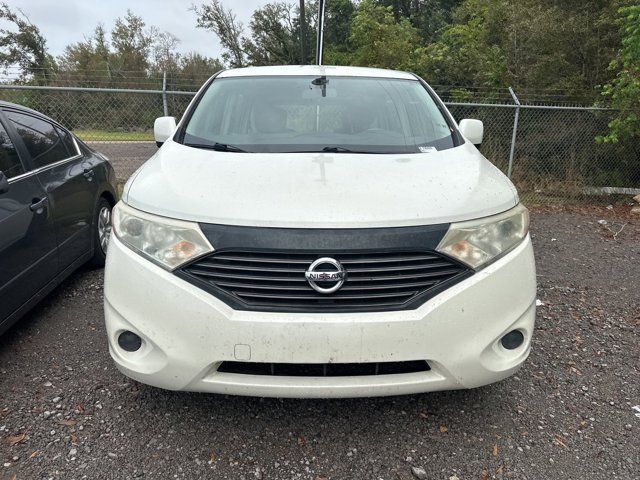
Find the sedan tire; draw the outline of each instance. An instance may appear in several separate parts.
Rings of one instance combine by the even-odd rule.
[[[112,204],[102,196],[98,202],[93,224],[93,246],[94,254],[91,260],[91,264],[96,267],[102,267],[105,265],[106,255],[112,228],[111,219]]]

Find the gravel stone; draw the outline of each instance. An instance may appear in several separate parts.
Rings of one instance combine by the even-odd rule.
[[[411,469],[413,476],[421,480],[427,479],[428,477],[427,473],[425,469],[421,467],[412,467]]]

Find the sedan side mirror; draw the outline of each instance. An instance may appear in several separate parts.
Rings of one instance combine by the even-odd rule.
[[[167,140],[171,137],[176,128],[176,121],[175,117],[169,116],[157,118],[154,123],[154,136],[157,146],[159,147]]]
[[[3,194],[8,192],[10,187],[8,180],[4,173],[0,170],[0,194]]]
[[[462,119],[459,124],[459,130],[462,135],[470,142],[476,146],[481,144],[483,139],[483,122],[479,120],[473,119]]]

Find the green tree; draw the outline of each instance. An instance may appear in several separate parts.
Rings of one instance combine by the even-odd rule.
[[[353,49],[351,42],[351,29],[354,15],[356,11],[356,6],[352,0],[328,0],[326,5],[324,39],[324,63],[338,65],[352,63]]]
[[[552,0],[466,0],[454,12],[453,23],[440,31],[438,40],[427,46],[426,63],[421,68],[432,81],[465,85],[504,87],[510,84],[519,90],[532,89],[550,91],[566,95],[586,95],[592,99],[596,94],[596,87],[611,78],[606,66],[614,54],[619,37],[613,19],[614,5],[617,0],[597,0],[590,2],[567,0],[560,2]]]
[[[620,26],[622,41],[622,46],[617,56],[611,63],[609,69],[616,74],[613,80],[604,87],[602,93],[605,98],[609,99],[612,107],[620,110],[618,116],[609,123],[609,135],[599,138],[602,141],[615,143],[623,139],[640,138],[640,4],[623,7],[618,10],[618,22]]]
[[[377,5],[371,0],[363,0],[358,6],[351,25],[350,43],[353,49],[352,64],[356,65],[385,68],[391,68],[412,70],[416,64],[421,63],[422,50],[420,46],[420,39],[417,29],[413,26],[408,18],[404,17],[397,21],[394,16],[392,7]]]
[[[198,7],[194,5],[190,8],[198,15],[196,26],[211,31],[216,34],[220,41],[222,48],[225,50],[222,55],[223,60],[232,67],[236,68],[245,66],[247,62],[245,53],[242,42],[242,36],[244,29],[243,24],[237,20],[236,15],[229,9],[225,9],[220,0],[210,0],[209,4],[204,4]]]
[[[56,63],[48,51],[46,41],[37,26],[33,25],[25,14],[19,9],[17,14],[4,2],[0,6],[0,18],[8,22],[17,28],[17,32],[6,28],[0,29],[0,66],[6,69],[13,66],[19,66],[22,72],[23,80],[26,80],[25,76],[30,77],[38,84],[48,84],[56,71]]]
[[[149,60],[153,45],[156,40],[159,31],[155,27],[145,28],[147,26],[141,17],[133,14],[131,10],[127,10],[126,15],[122,18],[117,18],[113,29],[111,32],[111,44],[113,51],[110,64],[112,69],[116,70],[119,75],[126,77],[128,73],[135,72],[145,72],[149,67]]]
[[[394,17],[398,20],[403,17],[409,18],[414,26],[418,29],[423,41],[429,43],[436,40],[438,31],[443,27],[451,23],[452,17],[452,13],[461,0],[375,0],[377,4],[393,8]]]
[[[106,33],[102,25],[97,25],[92,34],[85,37],[85,40],[67,46],[63,54],[58,58],[59,70],[56,80],[73,84],[73,83],[99,87],[108,86],[110,77],[110,48]]]
[[[253,65],[296,64],[300,63],[299,8],[285,2],[275,2],[267,4],[253,12],[250,24],[251,34],[251,39],[243,38],[242,45],[249,63]]]

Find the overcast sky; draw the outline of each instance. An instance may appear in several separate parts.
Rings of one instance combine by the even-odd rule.
[[[80,41],[86,36],[90,34],[98,23],[103,23],[109,32],[115,19],[125,15],[127,9],[142,17],[146,23],[170,32],[177,36],[182,41],[178,49],[182,52],[195,51],[207,56],[218,57],[221,52],[219,43],[215,34],[205,30],[195,28],[196,14],[188,9],[192,4],[201,5],[205,0],[58,0],[8,0],[9,7],[22,9],[34,25],[39,27],[46,39],[49,50],[55,56],[62,54],[66,45]],[[247,28],[251,13],[259,6],[266,4],[269,0],[222,0],[224,7],[232,9]]]

